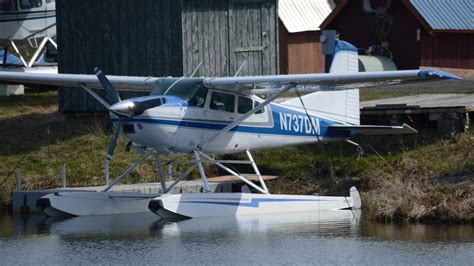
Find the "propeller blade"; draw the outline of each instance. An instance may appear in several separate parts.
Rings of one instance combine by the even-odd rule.
[[[120,119],[118,125],[115,129],[113,135],[112,140],[109,146],[106,157],[108,161],[111,161],[112,159],[113,154],[118,141],[119,133],[120,135],[120,130],[122,126],[122,122]]]
[[[94,71],[99,81],[105,90],[106,93],[108,97],[111,102],[109,103],[113,104],[117,103],[121,101],[120,97],[117,91],[113,86],[111,82],[109,81],[105,75],[102,70],[96,67]]]

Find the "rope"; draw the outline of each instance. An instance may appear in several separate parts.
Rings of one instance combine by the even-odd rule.
[[[323,154],[324,161],[330,173],[330,175],[336,184],[336,188],[338,188],[340,193],[341,191],[343,194],[343,190],[339,187],[339,181],[335,173],[332,165],[329,160],[326,152],[314,126],[310,116],[304,103],[301,97],[301,95],[297,87],[295,87],[295,91],[301,103],[306,115],[310,122],[313,132],[315,132],[315,135],[320,148]],[[350,204],[346,196],[344,198],[349,208],[351,207]],[[351,209],[351,213],[352,213],[354,217],[356,217],[353,210]]]
[[[0,187],[4,185],[8,179],[12,176],[16,169],[20,166],[23,161],[28,155],[29,154],[24,154],[14,167],[3,180],[0,184]]]
[[[323,155],[327,155],[324,148],[320,138],[319,139],[319,135],[315,132],[317,132],[309,114],[305,105],[301,97],[301,95],[297,87],[295,87],[295,91],[300,100],[306,115],[310,122],[311,128],[315,134],[316,139],[319,146],[323,154]],[[327,156],[323,156],[324,159],[323,159],[329,171],[331,177],[338,186],[339,182],[339,181],[329,160]]]

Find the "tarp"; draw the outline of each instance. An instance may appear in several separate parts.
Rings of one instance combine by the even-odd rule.
[[[9,64],[22,65],[22,64],[21,60],[17,57],[11,54],[8,54],[6,63]],[[4,51],[2,48],[0,51],[0,64],[3,64],[4,52]]]

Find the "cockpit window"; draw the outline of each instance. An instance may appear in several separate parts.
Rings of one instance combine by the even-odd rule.
[[[157,81],[151,94],[152,95],[166,95],[175,96],[188,103],[189,106],[194,106],[204,108],[205,102],[207,96],[208,90],[203,84],[203,79],[195,78],[188,78],[184,79],[180,78],[165,78]]]
[[[244,114],[248,112],[253,109],[253,100],[249,98],[245,97],[238,96],[238,113],[243,114]]]
[[[254,101],[254,105],[253,108],[256,108],[260,103],[261,102]],[[263,108],[259,110],[254,114],[259,114],[263,113],[264,109],[265,108]]]
[[[234,112],[235,100],[235,96],[231,94],[217,92],[213,92],[211,98],[210,108],[216,110],[228,112]]]
[[[0,0],[0,11],[17,11],[17,5],[16,0]]]
[[[208,91],[208,90],[206,87],[202,86],[201,85],[194,95],[188,102],[188,105],[197,107],[204,108],[205,103]]]

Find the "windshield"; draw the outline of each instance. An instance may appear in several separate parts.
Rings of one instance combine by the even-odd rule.
[[[204,107],[205,101],[207,94],[208,89],[203,85],[203,79],[199,78],[165,78],[159,80],[156,82],[151,95],[164,95],[175,96],[188,103],[189,107],[190,106]]]

